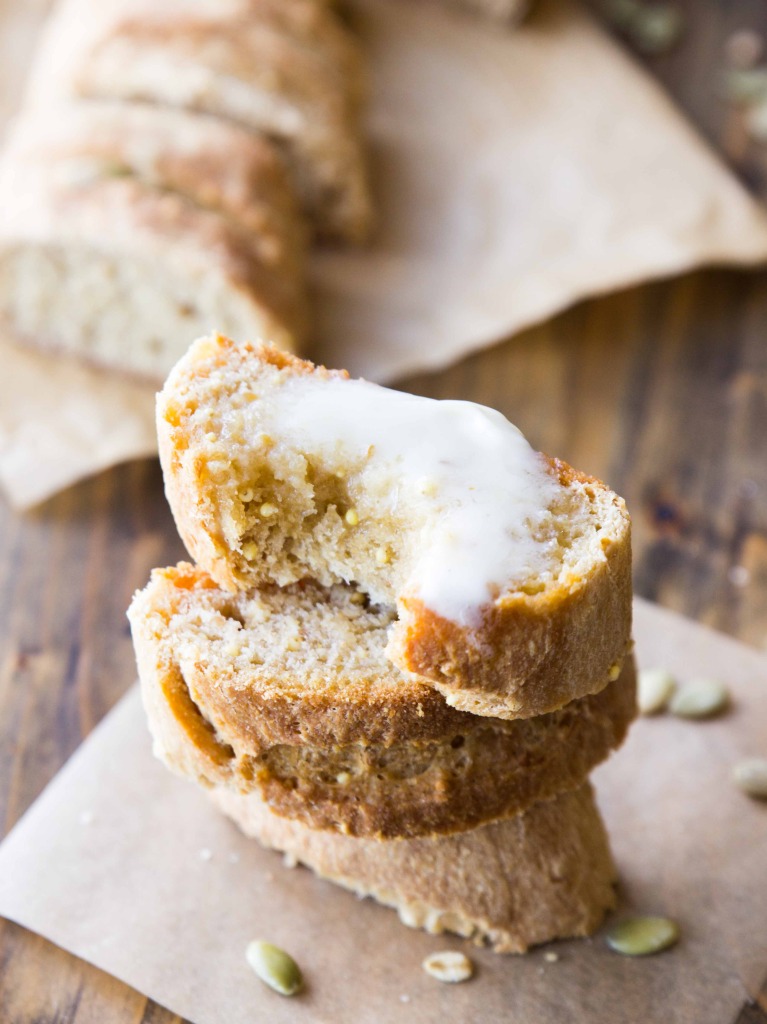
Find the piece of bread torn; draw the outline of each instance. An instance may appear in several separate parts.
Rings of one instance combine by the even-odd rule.
[[[135,596],[129,613],[145,703],[157,753],[170,768],[207,786],[224,784],[242,792],[258,792],[273,811],[314,827],[357,836],[392,837],[449,834],[522,812],[535,802],[581,786],[590,771],[620,745],[635,714],[635,672],[632,657],[627,658],[622,675],[598,694],[577,700],[556,712],[526,720],[492,720],[452,709],[435,689],[398,670],[385,656],[387,632],[395,616],[392,609],[370,605],[359,591],[343,583],[326,588],[308,580],[282,588],[267,586],[250,593],[227,594],[199,569],[184,563],[153,572],[150,584]]]
[[[618,673],[631,641],[631,524],[622,500],[600,482],[537,452],[499,412],[465,402],[440,402],[391,391],[291,357],[263,344],[237,343],[218,335],[197,341],[171,373],[158,399],[158,438],[166,491],[180,533],[191,555],[225,590],[245,590],[272,582],[284,587],[308,577],[327,587],[339,582],[352,583],[374,603],[395,609],[386,654],[393,663],[436,687],[454,708],[493,718],[530,717],[554,711],[575,699],[601,691]]]
[[[552,940],[591,935],[599,926],[606,911],[614,906],[614,869],[605,830],[588,783],[576,791],[536,804],[523,815],[450,837],[379,842],[320,832],[273,814],[256,794],[243,795],[225,787],[209,790],[210,799],[250,836],[296,860],[330,881],[396,909],[404,924],[434,933],[449,932],[490,944],[498,953],[523,953],[531,946]]]

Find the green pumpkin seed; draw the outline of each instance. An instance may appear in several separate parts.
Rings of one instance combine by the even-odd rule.
[[[663,669],[646,669],[639,672],[638,679],[638,707],[641,715],[652,715],[664,710],[676,688],[674,677],[667,671]]]
[[[668,949],[676,943],[679,937],[679,932],[677,924],[668,918],[646,916],[630,918],[615,925],[607,932],[606,941],[613,950],[626,956],[640,956],[652,954]]]
[[[752,758],[740,762],[733,768],[733,778],[737,786],[749,796],[759,799],[767,799],[767,759],[761,758]]]
[[[265,941],[256,940],[249,943],[246,950],[246,958],[249,964],[261,981],[277,992],[285,996],[291,996],[297,993],[302,985],[302,977],[300,969],[291,956],[278,947]]]
[[[447,983],[459,983],[471,979],[473,972],[473,962],[461,952],[448,950],[432,954],[423,960],[422,966],[425,971],[437,980]]]
[[[648,7],[643,6],[632,24],[630,32],[633,42],[642,52],[652,55],[663,53],[675,45],[682,33],[684,26],[682,10],[671,4],[656,4]]]
[[[729,692],[726,686],[718,680],[701,678],[687,683],[676,691],[669,704],[669,710],[675,715],[688,718],[705,718],[712,717],[722,712],[727,706],[729,702]]]

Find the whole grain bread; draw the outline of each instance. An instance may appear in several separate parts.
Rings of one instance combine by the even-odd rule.
[[[256,332],[287,348],[294,348],[304,331],[305,311],[299,261],[291,273],[288,259],[265,262],[260,251],[262,240],[236,226],[228,215],[202,207],[186,196],[123,175],[61,180],[56,163],[7,159],[0,170],[0,324],[5,334],[23,344],[70,352],[93,363],[126,371],[159,383],[187,347],[189,336],[214,324],[228,323],[233,331]]]
[[[313,827],[359,836],[392,837],[446,834],[519,813],[538,800],[581,786],[590,771],[621,743],[635,712],[635,675],[632,657],[627,658],[622,676],[598,694],[577,700],[556,712],[526,720],[505,721],[480,717],[452,709],[435,689],[398,670],[385,656],[387,633],[395,618],[392,609],[369,605],[359,591],[341,583],[328,588],[307,580],[284,588],[272,586],[234,595],[220,590],[204,572],[187,564],[153,572],[150,584],[134,598],[130,615],[144,699],[158,755],[173,769],[206,785],[226,785],[244,793],[254,791],[277,813]]]
[[[551,712],[580,697],[598,692],[617,676],[630,642],[631,614],[630,520],[621,499],[601,483],[556,460],[539,456],[521,442],[546,502],[514,524],[536,566],[493,593],[488,590],[470,619],[454,618],[428,604],[409,583],[415,565],[432,552],[446,511],[422,484],[404,479],[400,462],[377,457],[373,439],[390,429],[368,405],[431,416],[441,404],[364,385],[364,393],[341,371],[328,371],[260,344],[237,344],[219,335],[197,341],[174,369],[158,399],[158,439],[167,495],[180,533],[191,555],[222,587],[234,592],[271,582],[284,586],[310,576],[327,587],[337,582],[353,583],[375,603],[396,607],[397,618],[390,628],[387,656],[396,666],[429,682],[457,709],[495,718],[530,717]],[[346,401],[358,413],[352,438],[330,435],[326,423]],[[467,406],[472,429],[514,431],[496,412]],[[515,485],[501,494],[491,513],[502,517],[516,500]],[[412,432],[402,439],[403,458],[420,440]],[[432,441],[431,434],[419,448],[430,467]],[[519,491],[528,487],[528,477],[519,477]],[[476,457],[488,458],[477,441]],[[296,435],[297,418],[304,432]]]
[[[615,875],[608,840],[589,785],[536,805],[523,815],[450,837],[378,842],[319,832],[274,814],[256,794],[243,795],[223,786],[208,792],[214,803],[250,835],[268,847],[279,850],[334,883],[395,908],[404,924],[436,933],[447,931],[488,943],[499,953],[523,953],[531,946],[552,940],[593,934],[615,901],[613,885]]]

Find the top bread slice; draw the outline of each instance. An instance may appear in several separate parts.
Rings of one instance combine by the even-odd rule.
[[[288,164],[294,187],[313,225],[323,237],[356,242],[368,235],[370,207],[359,124],[360,97],[365,93],[363,64],[356,41],[325,4],[258,0],[214,4],[111,2],[94,11],[80,0],[69,0],[52,19],[32,75],[29,104],[49,106],[65,97],[135,101],[207,113],[235,123],[278,144]]]
[[[241,344],[216,336],[198,341],[175,367],[158,399],[158,437],[166,491],[180,533],[194,559],[226,590],[241,590],[271,582],[284,586],[310,576],[324,586],[352,582],[375,603],[396,607],[397,618],[390,629],[387,655],[399,668],[432,683],[455,708],[496,718],[529,717],[554,711],[575,699],[599,691],[616,676],[631,641],[630,523],[623,502],[602,483],[534,452],[500,414],[465,403],[441,403],[391,392],[294,358],[265,345]]]

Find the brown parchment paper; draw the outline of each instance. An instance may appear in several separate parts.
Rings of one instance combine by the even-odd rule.
[[[682,927],[682,941],[672,952],[642,959],[626,959],[608,951],[602,937],[556,944],[560,961],[548,964],[539,949],[523,957],[499,956],[455,939],[412,931],[400,924],[395,913],[314,878],[307,870],[285,868],[280,857],[247,840],[212,810],[203,794],[153,761],[136,688],[101,724],[0,847],[0,912],[122,979],[195,1024],[384,1023],[402,1021],[423,1024],[523,1022],[527,1024],[733,1024],[745,999],[756,995],[767,974],[767,807],[742,795],[729,780],[732,764],[742,757],[767,753],[767,659],[749,648],[639,601],[635,607],[639,664],[666,666],[683,678],[701,674],[721,676],[731,687],[735,706],[725,718],[699,724],[666,717],[637,722],[625,747],[596,773],[599,800],[610,831],[621,878],[621,914],[631,910],[672,915]],[[262,987],[244,960],[245,944],[254,937],[265,937],[292,951],[306,973],[307,992],[289,1001]],[[424,974],[419,963],[430,952],[448,947],[463,948],[476,960],[478,976],[465,986],[443,986]]]
[[[411,0],[355,0],[357,21],[373,70],[368,128],[380,229],[374,245],[367,252],[318,252],[311,269],[315,306],[313,358],[380,381],[443,365],[547,317],[579,299],[625,285],[712,262],[749,264],[767,259],[767,212],[751,198],[682,118],[658,86],[613,43],[574,0],[542,0],[530,21],[514,32]],[[0,342],[0,484],[17,506],[30,505],[90,472],[155,450],[150,429],[152,390],[86,371],[67,361],[39,355],[21,356]],[[16,25],[20,45],[8,48],[8,58],[20,78],[28,60],[30,5],[17,2],[0,9],[0,35],[11,38]]]

